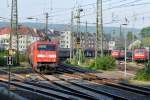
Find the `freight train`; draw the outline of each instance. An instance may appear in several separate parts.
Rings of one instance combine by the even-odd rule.
[[[55,70],[55,69],[57,66],[59,62],[58,51],[58,46],[56,42],[48,41],[40,41],[36,42],[30,45],[27,50],[27,53],[29,64],[31,64],[34,70],[42,71],[45,70]]]

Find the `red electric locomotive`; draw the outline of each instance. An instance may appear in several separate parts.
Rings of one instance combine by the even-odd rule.
[[[124,50],[112,50],[111,55],[113,57],[118,60],[123,60],[125,55],[125,54]]]
[[[112,57],[118,60],[124,60],[125,56],[125,50],[112,50],[111,55]],[[132,51],[127,50],[126,54],[127,52],[127,60],[130,61],[131,61],[132,57]]]
[[[112,50],[111,55],[113,57],[116,59],[119,59],[120,57],[120,50]]]
[[[147,49],[143,48],[141,49],[135,49],[134,52],[134,61],[147,61],[149,57],[149,53]]]
[[[46,69],[50,69],[51,70],[55,69],[58,64],[59,61],[58,56],[58,48],[57,43],[48,41],[40,41],[36,42],[30,45],[28,49],[28,59],[30,64],[32,65],[33,69],[39,70],[41,71]]]

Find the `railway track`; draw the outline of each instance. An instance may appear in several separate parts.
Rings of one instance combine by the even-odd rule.
[[[99,96],[99,98],[97,99],[102,100],[100,98],[101,96],[100,95],[102,95],[112,98],[114,100],[127,100],[127,98],[123,97],[113,94],[110,93],[105,91],[102,91],[91,88],[88,87],[83,85],[77,84],[74,82],[69,81],[64,78],[61,78],[57,75],[52,75],[55,77],[61,80],[61,81],[65,81],[65,82],[80,88],[83,89],[87,90],[94,93],[99,95]],[[41,74],[41,76],[47,80],[50,80],[48,78]],[[61,85],[62,88],[62,84],[56,83],[58,82],[52,82],[58,85],[59,87]],[[77,93],[83,94],[83,93],[76,90],[74,91]],[[89,99],[94,99],[94,97],[93,96],[89,96],[92,97]],[[64,85],[63,86],[64,88]],[[66,87],[65,88],[66,90]],[[69,89],[70,91],[70,88]]]
[[[48,98],[50,99],[48,100],[54,99],[58,99],[62,100],[63,99],[70,100],[71,98],[71,96],[68,96],[64,94],[60,94],[59,92],[51,90],[49,90],[42,88],[35,86],[37,85],[32,85],[27,83],[17,82],[13,81],[13,83],[11,80],[11,85],[15,86],[16,87],[30,91],[32,91],[33,93],[33,91],[37,94],[43,95],[44,96]],[[0,80],[0,82],[7,84],[8,84],[8,81]]]
[[[38,83],[32,82],[20,82],[20,80],[16,81],[11,81],[11,85],[12,85],[19,88],[28,90],[29,91],[37,91],[35,92],[46,97],[52,96],[51,97],[53,98],[50,98],[50,99],[54,98],[52,99],[56,98],[54,99],[61,99],[61,100],[63,99],[68,100],[72,99],[75,100],[73,99],[78,100],[100,100],[98,99],[97,99],[91,96],[86,95],[88,94],[79,93],[78,91],[72,92],[60,89],[59,89],[52,87],[46,86]],[[6,81],[1,79],[0,82],[3,83],[8,84],[8,80]]]
[[[52,84],[56,86],[57,88],[57,86],[62,88],[65,90],[62,91],[66,92],[68,91],[64,91],[66,90],[70,91],[69,94],[71,94],[82,97],[83,98],[91,100],[98,100],[100,99],[93,97],[95,96],[89,95],[87,94],[79,91],[75,89],[73,89],[60,83],[53,81],[48,78],[43,74],[38,72],[35,72],[44,79],[48,81],[48,83],[49,81],[51,85]],[[57,76],[56,78],[58,78]]]
[[[47,98],[49,100],[57,99],[60,100],[58,99],[62,100],[63,99],[70,100],[71,96],[69,97],[65,96],[67,95],[61,94],[62,93],[58,90],[56,90],[52,89],[54,90],[43,88],[41,88],[43,87],[35,83],[33,85],[31,82],[27,82],[25,81],[24,83],[24,78],[20,75],[12,73],[10,74],[14,76],[12,77],[15,77],[15,81],[13,80],[12,79],[10,83],[13,87],[14,86],[21,89],[29,91],[36,94],[42,95],[42,96]],[[0,83],[5,84],[9,84],[8,79],[3,77],[0,78]],[[9,73],[7,71],[1,70],[2,71],[5,73]]]
[[[109,97],[113,98],[115,100],[121,99],[122,100],[129,100],[130,98],[138,100],[146,100],[142,98],[148,98],[148,95],[146,95],[143,93],[141,94],[142,91],[140,89],[138,92],[133,89],[132,90],[131,92],[131,88],[127,88],[127,90],[123,90],[125,89],[120,87],[119,88],[113,87],[106,84],[95,84],[95,87],[94,85],[92,86],[90,82],[89,85],[87,81],[84,82],[83,80],[80,81],[76,80],[78,81],[72,80],[70,79],[66,80],[66,78],[60,78],[60,77],[58,78],[64,81],[66,81],[71,84],[75,85],[81,88],[86,89],[90,91],[94,92],[98,94],[102,94]],[[134,97],[131,97],[132,96]]]
[[[93,73],[94,72],[95,73],[97,71],[86,70],[88,69],[82,69],[78,67],[66,65],[67,64],[59,64],[59,67],[65,71],[75,73]]]
[[[114,80],[116,81],[113,80],[101,78],[96,76],[96,75],[89,73],[88,73],[84,75],[83,74],[69,75],[70,74],[66,75],[69,76],[77,78],[81,77],[82,79],[94,82],[99,83],[99,85],[102,85],[107,87],[105,88],[109,87],[108,88],[112,89],[116,90],[114,89],[121,91],[119,90],[126,92],[132,93],[138,96],[139,94],[139,98],[137,99],[142,100],[149,100],[150,96],[150,89],[142,87],[129,84],[125,83],[117,83],[120,81],[116,80],[118,81]],[[99,90],[97,91],[96,89],[92,89],[84,85],[78,84],[76,83],[78,82],[71,82],[67,80],[64,79],[66,78],[60,78],[61,80],[69,82],[72,84],[76,85],[83,88],[89,89],[91,91],[95,91],[95,92],[103,94],[106,93],[105,95],[114,96],[114,97],[116,96],[117,98],[117,95],[114,94],[114,95],[110,93],[108,93],[105,91],[99,91]],[[71,69],[75,69],[75,71],[81,72],[83,73],[87,73],[82,71],[84,70],[82,70],[77,69],[76,71],[75,67],[72,67],[70,66]],[[130,97],[128,98],[122,97],[122,99],[129,99]],[[140,99],[144,97],[146,99]],[[118,97],[119,99],[119,96]],[[121,99],[121,96],[120,97]]]
[[[65,86],[51,81],[51,84],[52,83],[64,89],[62,90],[63,89],[58,89],[53,87],[49,87],[44,85],[33,82],[25,81],[24,83],[24,80],[21,80],[16,78],[17,82],[15,81],[11,81],[11,85],[24,89],[31,91],[33,91],[36,87],[36,92],[42,95],[47,95],[46,98],[49,95],[53,96],[54,98],[63,99],[67,99],[65,100],[70,99],[68,100],[72,99],[81,100],[79,99],[84,100],[99,100],[99,99],[94,97],[94,96],[86,94],[87,93],[83,93],[74,89],[69,88]],[[39,75],[48,81],[50,81],[50,80],[45,77],[43,77],[45,76],[41,74]],[[8,81],[5,81],[1,80],[0,82],[8,84]],[[50,92],[48,92],[47,94],[46,90],[52,91]],[[16,74],[14,74],[15,77],[17,75],[18,78],[18,75]],[[46,91],[40,91],[44,89]],[[12,72],[11,75],[13,75],[13,74]],[[30,88],[33,87],[35,88]],[[37,89],[40,88],[42,89]],[[65,90],[67,89],[68,91]],[[56,96],[57,95],[59,96]]]
[[[81,97],[82,99],[82,100],[86,99],[85,100],[89,99],[92,100],[97,100],[99,99],[94,99],[94,97],[90,96],[86,95],[88,94],[78,93],[77,91],[71,92],[65,90],[61,90],[56,88],[45,86],[41,84],[40,85],[36,83],[32,82],[24,81],[26,82],[22,81],[25,79],[20,80],[20,75],[19,75],[12,73],[10,74],[17,77],[15,80],[17,80],[17,83],[19,81],[20,83],[20,81],[24,84],[26,84],[38,87],[39,89],[39,87],[42,88],[50,90],[51,90],[55,91],[51,93],[60,92],[59,93],[60,94],[61,93],[63,93],[64,96],[62,97],[63,98],[59,97],[59,94],[58,97],[61,98],[61,99],[64,98],[62,99],[67,99],[66,96],[67,95],[72,95],[68,98],[70,99],[70,98],[74,99],[72,98],[79,100]],[[13,82],[16,82],[14,81],[10,83],[12,84],[10,85],[13,85],[17,87],[18,87],[32,91],[34,89],[27,87],[26,87],[23,85],[19,85]],[[37,90],[35,91],[43,95],[46,94],[48,94],[44,91]],[[8,84],[8,81],[2,81],[1,79],[1,82]],[[5,71],[3,72],[7,73],[9,72]],[[54,96],[56,95],[50,94]],[[72,91],[71,88],[70,90]],[[18,78],[19,76],[19,80]],[[22,76],[21,78],[23,78]],[[65,88],[67,88],[66,86]],[[58,93],[55,93],[57,94],[58,94]],[[71,97],[72,96],[74,97]]]
[[[59,74],[55,74],[51,76],[54,77],[60,80],[59,82],[57,81],[53,81],[50,79],[45,75],[41,73],[36,72],[36,73],[38,77],[38,75],[51,84],[47,85],[46,85],[39,81],[37,84],[37,82],[25,81],[24,79],[20,80],[21,78],[19,75],[11,73],[14,76],[16,76],[16,80],[19,80],[17,81],[13,81],[12,80],[11,85],[21,88],[31,91],[34,91],[35,93],[35,88],[38,95],[39,94],[40,94],[46,97],[52,96],[51,97],[51,98],[62,99],[71,100],[69,99],[84,100],[102,100],[107,97],[108,98],[111,100],[128,100],[132,99],[139,100],[150,100],[147,98],[150,98],[150,89],[138,86],[131,85],[126,83],[115,83],[111,80],[101,78],[96,76],[96,75],[89,73],[75,74],[77,75],[69,74],[63,74],[63,76]],[[5,81],[1,80],[0,82],[2,82],[6,84],[8,84],[8,81]],[[92,83],[96,81],[98,83]],[[73,71],[74,69],[75,68],[71,69]],[[80,71],[79,68],[78,71]],[[52,86],[50,85],[53,84]]]

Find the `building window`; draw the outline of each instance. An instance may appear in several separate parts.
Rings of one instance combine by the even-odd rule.
[[[65,43],[65,41],[61,41],[61,43]]]

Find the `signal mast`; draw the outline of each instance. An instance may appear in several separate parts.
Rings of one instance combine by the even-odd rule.
[[[16,51],[17,60],[16,58],[17,62],[16,60],[18,66],[20,64],[19,57],[19,40],[18,25],[18,6],[17,8],[18,4],[17,6],[17,0],[12,0],[11,11],[11,31],[10,36],[9,49],[13,49],[13,44],[15,44],[16,48],[14,48],[18,50],[16,50],[17,52]]]

